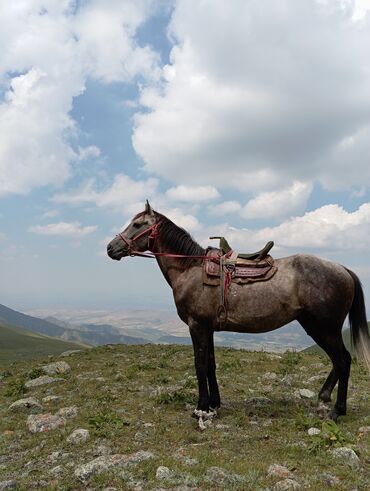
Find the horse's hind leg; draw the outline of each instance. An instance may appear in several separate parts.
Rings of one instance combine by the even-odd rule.
[[[324,402],[330,402],[331,400],[331,394],[338,380],[338,377],[335,370],[334,371],[334,367],[330,372],[319,393],[318,397]]]
[[[326,402],[330,400],[331,393],[338,380],[338,392],[336,402],[330,416],[333,420],[337,420],[338,416],[346,414],[346,407],[349,373],[350,375],[351,357],[343,343],[341,331],[341,327],[330,327],[329,322],[326,326],[323,322],[315,324],[302,321],[300,322],[306,331],[314,340],[329,356],[333,364],[333,368],[319,393],[319,397]]]

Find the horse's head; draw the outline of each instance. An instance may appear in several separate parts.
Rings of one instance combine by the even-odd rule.
[[[107,253],[113,260],[119,260],[123,257],[134,254],[134,252],[143,252],[150,249],[150,241],[155,238],[157,230],[156,217],[148,201],[147,200],[144,212],[140,213],[133,218],[128,226],[109,243],[107,247]]]

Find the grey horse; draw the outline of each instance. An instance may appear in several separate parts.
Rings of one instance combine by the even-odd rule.
[[[276,260],[277,272],[270,280],[243,285],[232,282],[229,289],[227,321],[222,325],[222,330],[235,332],[260,333],[274,330],[296,319],[311,337],[330,357],[333,367],[319,393],[319,398],[325,402],[330,401],[332,392],[338,381],[337,400],[329,417],[337,421],[338,416],[346,414],[347,393],[351,362],[351,356],[344,345],[341,332],[344,321],[348,313],[352,340],[356,351],[370,370],[370,341],[362,286],[356,274],[343,266],[308,254],[299,254]],[[217,313],[220,299],[219,287],[203,285],[203,264],[206,251],[184,230],[163,215],[153,210],[147,201],[145,210],[135,216],[123,232],[117,235],[107,246],[107,253],[115,261],[130,255],[146,255],[144,251],[151,251],[150,256],[155,257],[164,276],[171,288],[179,317],[188,325],[193,344],[199,392],[197,415],[205,415],[220,407],[221,403],[216,374],[213,333],[221,329]]]

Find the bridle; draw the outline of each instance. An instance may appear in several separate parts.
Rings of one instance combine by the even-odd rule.
[[[152,253],[150,254],[156,254],[151,250],[153,249],[155,240],[159,233],[158,229],[161,223],[161,221],[155,223],[151,226],[140,232],[131,239],[127,238],[121,232],[117,235],[125,242],[128,247],[128,255],[132,257],[136,256],[147,257],[152,257],[152,256],[136,250],[137,248],[136,241],[141,237],[147,233],[150,232],[148,236],[148,245],[147,249]]]
[[[161,224],[161,221],[155,223],[151,226],[140,232],[131,239],[127,238],[121,232],[118,235],[128,247],[127,254],[132,257],[136,256],[150,258],[163,257],[178,258],[183,259],[187,258],[192,259],[199,259],[206,260],[215,261],[216,258],[205,255],[190,255],[178,254],[162,252],[155,252],[153,251],[155,240],[159,235],[159,228]],[[148,233],[148,243],[147,250],[150,251],[145,253],[137,250],[136,240],[141,237]]]

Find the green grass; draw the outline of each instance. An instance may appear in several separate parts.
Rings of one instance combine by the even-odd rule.
[[[39,357],[44,357],[48,355],[56,355],[68,350],[82,349],[88,347],[85,345],[61,340],[38,333],[32,332],[21,328],[0,323],[0,362],[7,362],[26,359],[33,359]]]
[[[24,381],[37,374],[39,366],[49,360],[23,361],[0,367],[0,472],[2,479],[17,479],[20,490],[40,489],[42,481],[48,489],[74,490],[101,489],[111,486],[121,489],[134,489],[134,483],[140,482],[144,490],[173,488],[186,484],[199,490],[257,490],[272,488],[279,479],[267,477],[267,468],[272,462],[287,466],[303,489],[320,490],[328,489],[324,475],[328,473],[339,477],[339,483],[334,489],[342,491],[356,488],[366,490],[370,481],[370,434],[359,434],[359,428],[370,424],[369,376],[361,366],[354,364],[350,381],[348,413],[337,426],[321,417],[315,400],[296,399],[293,394],[295,390],[306,387],[318,393],[320,381],[305,385],[307,379],[321,372],[328,372],[330,367],[327,359],[318,354],[287,353],[278,358],[266,353],[220,348],[216,350],[218,374],[223,405],[218,417],[210,428],[201,433],[191,413],[198,394],[194,375],[192,347],[182,346],[114,346],[87,350],[66,359],[73,369],[64,383],[35,388],[19,394]],[[77,405],[79,409],[78,417],[67,421],[66,428],[39,434],[30,434],[25,426],[26,414],[13,414],[8,411],[9,405],[18,398],[33,395],[39,399],[51,394],[61,396],[54,404],[44,404],[45,412],[55,413],[61,407]],[[154,458],[123,469],[111,469],[82,484],[74,476],[74,470],[79,464],[89,462],[105,451],[115,454],[130,454],[141,450],[153,452]],[[337,446],[348,446],[354,449],[361,459],[361,468],[357,470],[335,460],[329,451]],[[67,442],[68,435],[77,427],[90,430],[91,439],[83,445],[75,446]],[[163,481],[156,480],[156,469],[161,465],[171,469],[170,479]],[[226,477],[212,480],[212,468],[216,466],[226,470]],[[307,431],[312,425],[322,430],[319,436],[309,436]],[[249,401],[257,397],[265,397],[270,400],[261,406]],[[275,380],[263,380],[262,375],[272,371],[278,375]],[[61,466],[61,476],[53,476],[52,467]],[[59,452],[52,463],[44,463],[51,461],[53,452]],[[289,384],[280,380],[290,375]]]

